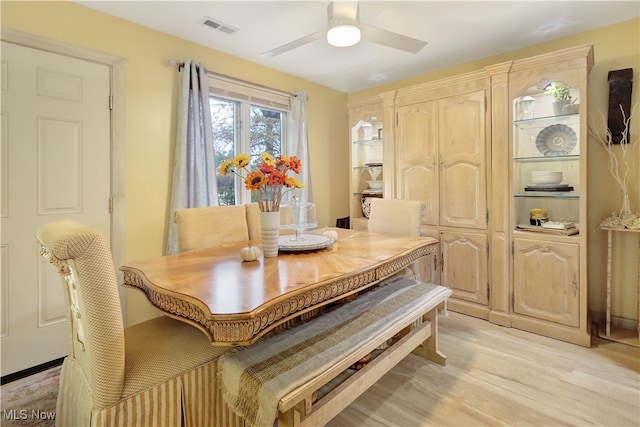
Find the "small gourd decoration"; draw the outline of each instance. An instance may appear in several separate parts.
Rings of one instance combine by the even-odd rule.
[[[337,231],[326,228],[325,229],[322,234],[322,235],[331,239],[334,241],[337,241],[338,239],[338,235]]]
[[[241,250],[240,254],[243,261],[244,262],[254,261],[258,259],[259,258],[261,253],[260,248],[247,244],[247,246],[243,247]]]

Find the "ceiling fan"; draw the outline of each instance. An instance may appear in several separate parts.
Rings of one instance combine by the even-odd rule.
[[[319,39],[326,34],[328,42],[335,46],[342,47],[351,46],[358,43],[361,39],[378,44],[412,53],[417,53],[428,43],[423,41],[359,22],[359,2],[349,1],[347,2],[331,2],[327,9],[328,21],[327,29],[321,30],[262,53],[259,55],[265,57],[273,57],[294,49]]]

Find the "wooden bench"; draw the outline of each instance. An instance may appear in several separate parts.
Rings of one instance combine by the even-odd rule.
[[[221,359],[223,396],[229,405],[243,417],[247,426],[266,424],[265,417],[256,419],[250,412],[258,405],[266,405],[267,411],[272,410],[279,427],[324,425],[352,402],[412,351],[427,359],[445,365],[446,357],[438,351],[437,324],[438,309],[444,308],[451,291],[446,288],[405,278],[396,278],[324,315]],[[237,393],[247,392],[249,399],[262,399],[262,388],[259,394],[255,389],[262,386],[277,389],[268,401],[241,402],[241,398],[231,390],[234,386]],[[376,356],[359,370],[351,370],[351,366],[370,354]],[[326,349],[315,353],[316,345]],[[286,369],[279,371],[279,367],[287,365]],[[346,321],[341,316],[349,317]]]

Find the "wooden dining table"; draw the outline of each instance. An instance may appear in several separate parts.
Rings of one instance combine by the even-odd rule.
[[[401,271],[424,257],[437,256],[438,240],[428,237],[415,237],[341,229],[336,229],[339,238],[329,247],[321,250],[279,253],[277,257],[267,258],[260,256],[256,261],[244,262],[240,255],[242,248],[248,244],[260,246],[260,240],[184,252],[180,254],[128,262],[121,267],[125,286],[136,288],[144,292],[151,303],[164,314],[194,325],[203,331],[214,345],[249,345],[271,331],[293,320],[329,304],[354,295]]]

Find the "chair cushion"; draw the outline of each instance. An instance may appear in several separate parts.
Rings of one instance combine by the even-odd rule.
[[[219,246],[226,244],[244,242],[249,241],[249,235],[246,218],[245,205],[235,205],[233,206],[217,206],[181,209],[175,211],[174,220],[177,226],[178,242],[178,248],[180,252],[196,249]]]
[[[219,357],[232,349],[232,347],[212,346],[206,335],[195,327],[180,321],[163,316],[134,325],[125,329],[125,378],[123,390],[123,398],[134,394],[163,382]]]

